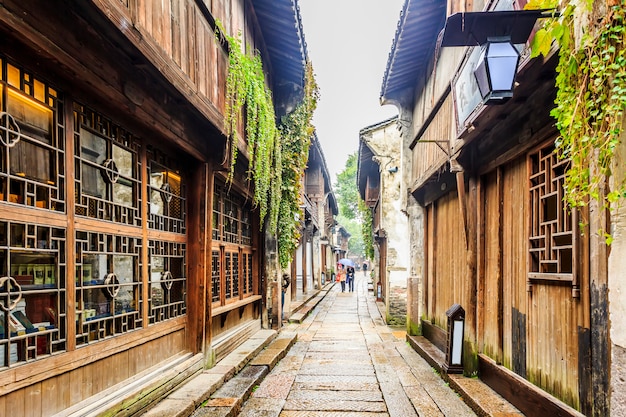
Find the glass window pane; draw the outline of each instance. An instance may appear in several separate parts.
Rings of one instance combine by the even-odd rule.
[[[112,159],[114,160],[120,175],[129,178],[133,178],[133,154],[130,152],[118,146],[113,145],[112,154]]]
[[[106,159],[106,140],[103,138],[85,129],[81,128],[80,131],[80,147],[81,157],[86,160],[93,162],[99,165],[102,165]]]

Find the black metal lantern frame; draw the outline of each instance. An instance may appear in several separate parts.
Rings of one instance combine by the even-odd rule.
[[[447,18],[440,46],[481,46],[481,53],[480,58],[474,70],[474,75],[478,84],[481,95],[485,104],[502,104],[512,97],[515,84],[515,78],[519,61],[519,52],[514,45],[526,43],[537,19],[551,16],[552,12],[547,10],[509,10],[501,11],[457,13]]]
[[[494,37],[488,38],[487,42],[481,48],[481,54],[474,71],[474,73],[484,104],[498,104],[503,103],[513,96],[514,83],[520,56],[516,47],[511,43],[510,37]]]

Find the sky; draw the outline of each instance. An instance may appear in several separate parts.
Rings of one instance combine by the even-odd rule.
[[[347,157],[358,150],[360,130],[397,115],[398,111],[394,105],[380,106],[379,99],[382,82],[400,14],[404,0],[298,0],[308,54],[312,62],[321,96],[313,120],[325,157],[333,185],[339,172],[343,171]]]

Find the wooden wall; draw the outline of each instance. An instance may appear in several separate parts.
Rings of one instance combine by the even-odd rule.
[[[452,95],[448,94],[440,108],[434,116],[432,121],[425,121],[428,125],[422,136],[419,136],[420,140],[412,146],[412,166],[411,181],[412,185],[420,185],[442,166],[448,162],[450,149],[452,138],[456,138]]]
[[[526,156],[522,156],[481,176],[477,196],[478,223],[477,234],[476,311],[471,310],[474,293],[467,270],[468,258],[463,235],[464,231],[457,192],[450,192],[426,208],[426,247],[425,318],[444,330],[447,326],[446,310],[456,302],[466,308],[466,340],[476,345],[478,350],[544,390],[580,410],[579,392],[581,381],[580,368],[586,366],[579,350],[584,342],[580,335],[582,330],[589,329],[588,311],[589,307],[588,295],[573,299],[571,285],[540,282],[534,282],[532,293],[527,286],[528,228],[529,195]],[[581,279],[581,294],[589,294],[587,273]],[[476,319],[476,340],[473,340],[472,323]]]
[[[142,0],[130,0],[123,2],[112,0],[91,0],[162,73],[175,88],[184,94],[198,110],[219,128],[223,125],[223,114],[225,107],[225,85],[228,63],[227,49],[217,39],[215,33],[215,22],[219,21],[230,36],[243,36],[242,47],[249,50],[262,49],[257,42],[257,37],[251,28],[252,20],[248,21],[244,14],[246,6],[246,0],[164,0],[160,1]]]
[[[53,366],[52,362],[56,362],[56,367],[67,368],[69,371],[33,384],[28,375],[16,375],[17,378],[23,377],[23,382],[30,385],[0,397],[0,416],[50,416],[129,378],[178,354],[186,351],[184,326],[180,325],[177,332],[165,334],[163,337],[143,343],[135,343],[135,347],[120,346],[119,341],[112,340],[83,348],[91,353],[91,358],[83,361],[94,361],[83,366],[73,361],[69,361],[71,354],[60,355],[47,361],[47,365]]]
[[[426,240],[427,276],[427,307],[426,311],[429,319],[435,324],[444,329],[447,329],[447,317],[445,313],[453,304],[458,303],[465,308],[469,303],[471,283],[464,280],[467,266],[466,261],[466,247],[464,237],[464,228],[461,217],[459,203],[456,192],[451,192],[427,208],[427,224],[428,236]]]

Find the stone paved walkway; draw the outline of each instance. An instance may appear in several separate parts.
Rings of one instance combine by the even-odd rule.
[[[367,279],[358,273],[355,284],[355,292],[341,292],[339,285],[335,285],[325,298],[301,324],[290,323],[283,331],[298,333],[298,341],[259,386],[244,405],[240,416],[294,417],[299,416],[384,416],[399,417],[422,416],[475,416],[471,409],[442,380],[425,361],[401,339],[394,335],[381,318],[372,294],[367,292]]]

